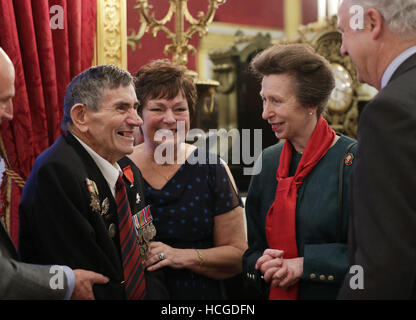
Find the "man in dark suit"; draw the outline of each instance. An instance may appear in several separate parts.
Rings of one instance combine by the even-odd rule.
[[[345,280],[339,295],[340,299],[416,299],[416,174],[415,170],[416,148],[416,2],[412,0],[344,0],[339,10],[339,27],[343,34],[341,53],[350,56],[356,67],[358,79],[378,89],[379,93],[365,108],[361,114],[358,131],[358,151],[351,190],[352,210],[351,214],[349,243],[351,271]]]
[[[131,272],[130,267],[124,267],[124,256],[125,248],[123,227],[119,228],[118,218],[122,207],[124,213],[135,214],[140,208],[140,196],[137,192],[137,181],[129,181],[127,188],[130,194],[134,193],[135,197],[129,197],[130,203],[119,201],[120,179],[122,172],[117,161],[133,151],[133,130],[143,122],[137,113],[138,102],[134,89],[132,76],[126,71],[113,66],[105,65],[90,68],[73,79],[66,90],[62,128],[67,131],[48,149],[37,158],[24,189],[19,209],[21,228],[19,242],[19,249],[24,261],[36,263],[56,263],[95,271],[103,274],[110,279],[109,283],[94,286],[95,299],[112,299],[143,298],[145,283],[140,259],[132,258],[135,273],[127,276],[125,271]],[[128,240],[133,256],[139,251],[135,237],[131,236]],[[126,215],[126,227],[132,236],[134,231],[130,216]]]
[[[74,299],[93,299],[92,285],[95,283],[104,283],[109,280],[101,275],[85,270],[72,270],[65,266],[61,266],[63,280],[61,288],[57,285],[51,287],[51,279],[58,274],[57,266],[49,266],[33,265],[20,262],[15,248],[3,224],[0,221],[0,299],[68,299],[72,297]],[[12,99],[15,94],[14,82],[15,80],[15,73],[13,65],[6,53],[0,47],[0,123],[4,120],[12,120],[13,116],[13,108]]]

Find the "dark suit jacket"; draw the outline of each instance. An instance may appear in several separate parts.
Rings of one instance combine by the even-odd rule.
[[[388,84],[363,110],[359,124],[359,147],[354,171],[351,197],[352,205],[349,240],[350,264],[362,266],[364,273],[364,289],[351,290],[350,281],[354,284],[359,284],[357,271],[347,275],[339,295],[340,299],[403,299],[416,298],[416,165],[416,55],[412,55],[396,71]]]
[[[115,201],[107,182],[94,161],[88,153],[70,133],[66,133],[36,159],[31,173],[26,183],[19,208],[20,224],[19,251],[23,260],[31,263],[67,265],[74,269],[86,269],[100,273],[110,278],[109,284],[94,286],[95,299],[125,299],[124,288],[122,284],[123,276],[118,229],[117,210]],[[105,215],[102,211],[103,207],[93,210],[91,203],[92,198],[86,182],[87,178],[95,182],[98,192],[99,203],[103,204],[104,199],[108,199],[109,208]],[[132,215],[141,209],[140,203],[136,203],[137,183],[130,186],[130,182],[127,188]]]
[[[7,232],[0,222],[0,299],[63,299],[68,289],[65,278],[64,284],[64,288],[55,290],[51,288],[49,283],[52,276],[50,266],[46,266],[32,265],[20,262],[15,248]]]

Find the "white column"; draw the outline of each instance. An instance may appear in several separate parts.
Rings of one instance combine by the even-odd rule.
[[[327,0],[317,0],[318,2],[318,20],[322,20],[326,17],[327,13]]]
[[[340,5],[340,1],[338,0],[327,0],[328,8],[328,17],[330,17],[337,14],[339,5]]]

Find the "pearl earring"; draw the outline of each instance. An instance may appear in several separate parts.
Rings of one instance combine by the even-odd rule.
[[[311,112],[308,114],[312,116],[314,114]]]

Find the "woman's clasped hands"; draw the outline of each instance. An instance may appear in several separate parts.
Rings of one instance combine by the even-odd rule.
[[[303,277],[303,264],[304,258],[302,257],[287,259],[283,259],[284,251],[275,249],[266,249],[261,257],[257,261],[255,267],[256,270],[260,270],[263,275],[264,281],[274,287],[279,287],[285,290],[297,283]]]

